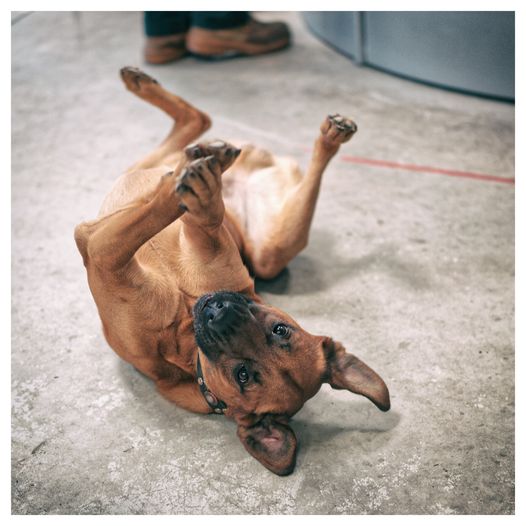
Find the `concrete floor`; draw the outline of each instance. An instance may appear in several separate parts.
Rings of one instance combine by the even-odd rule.
[[[95,216],[103,196],[119,173],[158,142],[170,126],[165,117],[124,91],[117,76],[122,65],[141,65],[141,19],[138,13],[34,13],[12,26],[12,510],[14,514],[510,514],[514,512],[514,185],[347,162],[339,156],[326,172],[309,246],[275,281],[258,285],[265,300],[288,311],[311,332],[328,334],[343,342],[384,377],[392,394],[392,410],[384,415],[365,399],[326,387],[295,417],[295,429],[302,444],[295,473],[279,479],[247,455],[236,437],[234,423],[217,416],[204,417],[185,412],[160,398],[149,381],[116,357],[105,342],[73,236],[74,224]],[[356,119],[360,131],[341,154],[510,177],[514,177],[514,106],[434,89],[355,65],[311,37],[297,14],[287,14],[296,41],[289,51],[259,58],[207,64],[190,58],[169,66],[144,68],[161,82],[216,117],[212,136],[245,138],[307,162],[308,149],[325,114],[336,111]]]

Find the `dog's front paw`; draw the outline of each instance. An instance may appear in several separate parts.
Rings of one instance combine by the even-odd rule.
[[[127,88],[128,89],[133,92],[138,92],[142,90],[146,86],[159,83],[156,80],[145,73],[141,70],[135,67],[123,67],[120,71],[120,75]]]
[[[329,115],[322,124],[320,130],[325,140],[333,144],[341,144],[347,142],[357,131],[357,125],[350,119],[344,117],[339,114],[335,114],[333,115]]]
[[[224,214],[224,205],[221,193],[221,175],[223,171],[219,161],[212,155],[206,157],[197,159],[186,166],[176,180],[175,190],[180,197],[182,208],[187,211],[193,216],[194,220],[204,226],[218,225],[222,222]]]
[[[241,150],[226,142],[219,140],[215,141],[191,144],[185,148],[185,154],[189,160],[194,160],[206,157],[211,156],[218,160],[222,170],[224,171],[229,168],[240,154]]]

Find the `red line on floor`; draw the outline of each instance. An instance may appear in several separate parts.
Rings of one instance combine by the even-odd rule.
[[[431,173],[457,177],[468,178],[478,180],[496,182],[501,183],[514,184],[516,179],[491,175],[471,172],[454,170],[402,163],[364,158],[345,155],[341,155],[339,159],[345,162],[375,166],[386,168],[405,170],[426,173]]]

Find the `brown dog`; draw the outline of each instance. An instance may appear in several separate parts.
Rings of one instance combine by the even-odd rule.
[[[101,318],[105,337],[117,354],[153,380],[161,394],[184,409],[200,413],[220,412],[236,421],[240,440],[249,453],[275,474],[286,475],[294,469],[297,442],[288,420],[327,382],[335,389],[345,389],[366,396],[385,412],[390,407],[389,394],[385,383],[375,372],[329,337],[310,335],[287,314],[263,303],[255,293],[252,275],[267,278],[275,277],[306,244],[322,175],[330,159],[357,129],[352,120],[330,115],[322,124],[308,171],[303,177],[294,161],[273,157],[269,152],[246,145],[242,150],[221,141],[189,145],[211,126],[209,117],[178,97],[166,91],[155,80],[135,68],[124,68],[120,74],[129,91],[165,111],[175,122],[171,133],[155,151],[127,171],[117,182],[105,200],[97,220],[83,223],[75,229],[75,239],[87,270],[89,284]]]

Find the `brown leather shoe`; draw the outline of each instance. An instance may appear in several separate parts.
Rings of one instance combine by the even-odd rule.
[[[236,56],[264,54],[281,49],[289,45],[290,41],[290,32],[287,25],[281,22],[264,23],[251,19],[248,24],[230,29],[212,30],[199,27],[192,27],[187,34],[186,47],[192,54],[206,58],[227,58]]]
[[[144,49],[144,55],[145,61],[151,64],[162,64],[175,61],[181,58],[187,54],[186,44],[185,43],[186,33],[179,33],[179,34],[157,37],[147,37]]]

